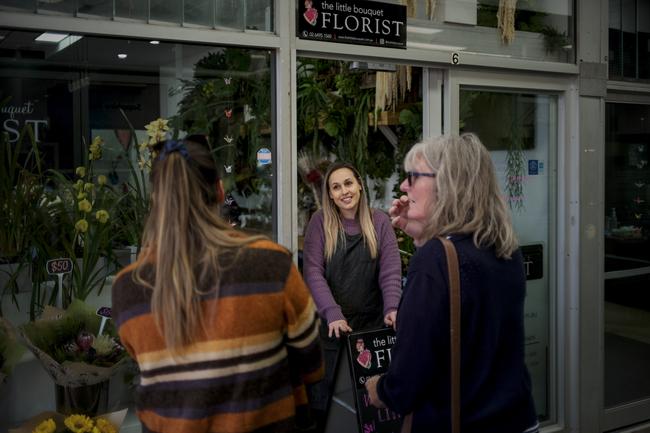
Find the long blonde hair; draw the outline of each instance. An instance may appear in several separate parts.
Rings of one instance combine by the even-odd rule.
[[[414,145],[405,157],[404,166],[406,171],[412,170],[418,160],[425,162],[436,174],[437,199],[429,211],[430,217],[424,229],[425,238],[462,233],[472,233],[474,242],[477,247],[494,246],[498,257],[509,258],[518,247],[518,242],[512,226],[510,213],[499,187],[490,154],[475,134],[465,133],[461,135],[447,135],[430,138]]]
[[[142,239],[143,253],[137,263],[134,274],[134,281],[152,289],[151,308],[157,326],[170,350],[177,353],[180,347],[195,342],[206,328],[201,306],[201,294],[218,289],[221,272],[223,267],[220,263],[225,254],[235,254],[246,244],[266,237],[260,236],[249,236],[235,230],[219,216],[220,200],[217,188],[220,182],[215,163],[204,136],[192,136],[180,141],[170,140],[157,144],[158,155],[153,162],[150,179],[152,188],[150,212],[145,225]]]
[[[334,172],[340,169],[346,168],[350,170],[354,175],[361,188],[357,216],[364,241],[370,252],[372,259],[376,258],[378,254],[378,244],[377,237],[372,218],[372,212],[368,204],[365,188],[360,175],[354,166],[348,163],[341,162],[337,162],[330,165],[323,180],[322,197],[323,220],[325,240],[325,257],[327,261],[331,260],[337,247],[339,240],[345,242],[345,234],[341,219],[340,213],[329,194],[329,179]]]

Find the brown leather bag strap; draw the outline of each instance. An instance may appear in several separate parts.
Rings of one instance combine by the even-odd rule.
[[[456,249],[451,241],[442,237],[438,237],[444,246],[447,260],[450,292],[450,341],[451,355],[450,359],[451,363],[451,421],[452,433],[460,433],[460,363],[461,349],[460,342],[461,332],[460,309],[460,280],[458,259]]]

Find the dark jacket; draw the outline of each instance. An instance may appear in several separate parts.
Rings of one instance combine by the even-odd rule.
[[[461,422],[463,432],[497,433],[521,433],[536,424],[536,415],[532,398],[530,377],[524,362],[524,332],[523,313],[526,283],[521,253],[517,251],[510,260],[497,259],[493,248],[477,249],[470,235],[451,237],[458,252],[461,286]],[[389,371],[378,382],[378,396],[390,409],[403,414],[414,412],[412,432],[450,432],[450,354],[449,331],[449,294],[447,264],[443,246],[437,238],[420,247],[410,262],[406,285],[398,311],[397,338]]]

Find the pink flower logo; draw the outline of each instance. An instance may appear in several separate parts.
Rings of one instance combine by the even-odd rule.
[[[306,9],[303,15],[304,19],[310,24],[313,26],[315,26],[317,22],[318,14],[318,10],[312,7],[312,1],[310,0],[306,0],[305,3],[305,7]]]

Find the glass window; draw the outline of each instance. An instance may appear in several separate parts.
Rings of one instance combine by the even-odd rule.
[[[147,20],[148,12],[147,5],[149,0],[115,0],[115,16],[118,17],[136,20]]]
[[[64,14],[74,14],[75,10],[75,0],[65,0],[57,1],[53,2],[48,0],[37,0],[37,10],[40,12],[54,12]]]
[[[35,1],[15,0],[0,0],[0,9],[12,11],[18,11],[72,15],[78,14],[109,18],[159,22],[233,30],[255,30],[267,32],[274,32],[274,0],[103,0],[39,0]]]
[[[222,175],[228,199],[224,212],[233,223],[250,230],[264,233],[272,237],[273,157],[275,149],[271,137],[271,55],[270,51],[213,46],[167,43],[151,44],[147,41],[69,35],[65,42],[47,44],[34,41],[40,32],[6,31],[3,43],[4,51],[13,50],[13,55],[0,58],[0,100],[2,104],[0,115],[0,129],[8,134],[9,141],[15,145],[27,125],[31,126],[38,146],[44,155],[45,168],[56,168],[72,179],[75,175],[75,167],[85,164],[89,146],[95,136],[101,136],[105,144],[102,158],[94,163],[95,175],[104,174],[114,189],[126,188],[138,174],[138,146],[147,140],[146,125],[158,118],[169,119],[169,136],[190,133],[206,134],[212,146],[218,168]]]
[[[183,3],[184,11],[183,20],[184,22],[198,25],[211,27],[213,23],[214,11],[212,8],[214,4],[214,1],[204,0],[185,0]]]
[[[645,398],[650,398],[650,377],[647,373],[647,366],[650,361],[650,297],[647,292],[650,282],[650,105],[607,103],[606,110],[605,213],[605,248],[604,339],[605,361],[605,407],[611,407]]]
[[[650,14],[650,0],[609,0],[609,75],[611,79],[639,79],[646,80],[650,79],[650,23],[647,19]]]
[[[257,30],[270,32],[274,31],[273,20],[273,7],[274,5],[272,0],[248,0],[245,2],[246,6],[246,28],[252,30]]]
[[[113,18],[113,10],[114,0],[77,0],[77,13],[82,14]]]
[[[239,0],[216,0],[215,25],[217,27],[240,29],[244,27],[244,15],[245,9],[244,4],[246,3]]]
[[[182,3],[177,1],[159,0],[150,0],[150,20],[155,21],[174,23],[181,23],[182,21],[181,15],[183,11],[181,10]]]
[[[458,52],[472,52],[543,61],[575,63],[575,49],[574,0],[541,1],[537,0],[521,0],[514,2],[507,2],[503,0],[454,0],[422,1],[408,1],[408,46]],[[391,0],[390,3],[405,3],[400,0]],[[510,9],[507,4],[515,4]],[[499,21],[505,25],[499,26]]]
[[[551,151],[556,147],[557,127],[557,96],[528,93],[514,93],[477,89],[461,86],[460,97],[460,132],[475,132],[491,152],[501,187],[510,205],[514,226],[523,252],[527,275],[527,294],[525,307],[526,359],[533,383],[533,395],[540,420],[549,420],[551,408],[550,373],[551,354],[553,350],[551,339],[551,291],[554,287],[554,271],[551,265],[554,257],[552,230],[552,191],[554,171]]]

